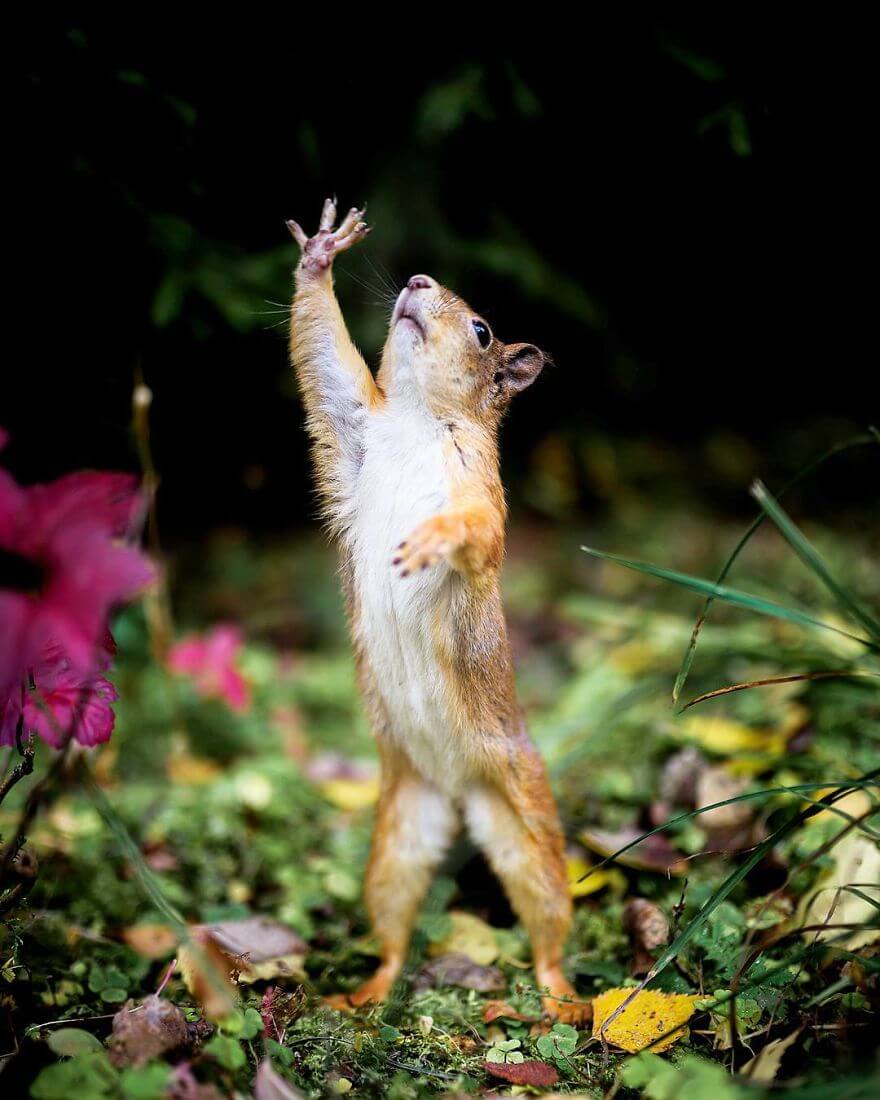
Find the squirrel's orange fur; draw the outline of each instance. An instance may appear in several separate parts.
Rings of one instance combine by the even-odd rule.
[[[381,757],[381,788],[371,854],[366,874],[365,899],[382,951],[382,966],[350,999],[356,1004],[384,999],[401,968],[421,900],[462,819],[487,856],[531,938],[537,982],[548,991],[544,1007],[553,1015],[578,1020],[583,1010],[562,972],[562,953],[572,913],[563,857],[563,836],[542,761],[529,738],[518,705],[499,585],[506,511],[499,470],[497,429],[511,396],[534,381],[545,359],[532,344],[501,344],[465,302],[426,276],[414,276],[398,299],[375,381],[349,337],[332,286],[332,258],[368,233],[360,211],[352,210],[334,231],[335,204],[327,200],[317,235],[309,239],[296,223],[288,223],[302,250],[291,314],[291,354],[303,396],[325,517],[341,549],[343,577],[360,687]]]

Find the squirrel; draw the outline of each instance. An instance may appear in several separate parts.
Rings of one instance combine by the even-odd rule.
[[[314,237],[291,220],[286,225],[301,249],[291,310],[290,352],[303,400],[324,517],[340,551],[342,577],[360,690],[380,756],[380,792],[363,896],[380,948],[381,962],[374,975],[348,997],[353,1006],[384,1000],[403,966],[416,916],[433,874],[459,830],[461,819],[484,852],[531,940],[535,973],[547,1015],[577,1023],[584,1019],[584,1006],[562,972],[562,956],[571,918],[562,829],[542,760],[529,737],[517,699],[499,581],[505,542],[506,504],[499,471],[498,427],[512,397],[534,382],[548,358],[532,343],[503,344],[466,302],[425,274],[413,275],[395,302],[379,370],[374,378],[350,337],[333,289],[332,260],[368,235],[363,210],[351,209],[336,229],[336,200],[327,199]]]

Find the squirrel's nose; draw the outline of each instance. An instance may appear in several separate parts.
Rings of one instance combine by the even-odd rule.
[[[432,280],[429,276],[422,274],[418,274],[411,277],[408,281],[407,286],[409,290],[424,289],[429,289],[434,285]]]

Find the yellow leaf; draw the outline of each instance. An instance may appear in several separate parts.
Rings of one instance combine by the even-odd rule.
[[[681,735],[708,750],[722,755],[751,750],[760,750],[765,747],[767,739],[766,730],[748,726],[735,720],[717,716],[694,714],[683,719],[680,727]]]
[[[251,984],[257,981],[268,980],[279,978],[289,978],[304,982],[306,976],[303,967],[305,956],[301,954],[290,954],[259,961],[255,963],[243,960],[238,980],[243,984]]]
[[[489,966],[499,956],[499,949],[494,929],[474,915],[461,911],[450,911],[449,916],[452,922],[452,928],[449,934],[441,941],[431,944],[428,949],[428,955],[435,956],[451,953],[464,954],[477,964],[483,966]]]
[[[608,1042],[633,1054],[648,1047],[654,1053],[659,1053],[688,1035],[688,1028],[683,1026],[695,1010],[696,996],[641,990],[605,1030],[605,1037]],[[593,999],[593,1036],[598,1037],[603,1024],[632,993],[632,989],[616,988],[604,992]]]
[[[621,872],[614,869],[603,868],[592,871],[592,864],[580,856],[567,856],[566,863],[566,869],[570,895],[574,898],[586,896],[599,891],[607,886],[611,886],[615,891],[619,890],[622,881],[625,890],[625,879]],[[592,873],[585,880],[584,877],[591,869]]]
[[[181,745],[176,745],[166,760],[166,774],[171,784],[185,786],[197,786],[210,784],[217,780],[222,774],[222,769],[216,761],[194,755]]]
[[[377,802],[379,791],[379,782],[377,777],[367,777],[363,779],[342,778],[326,780],[319,786],[326,799],[342,810],[353,811],[368,808]]]
[[[706,750],[722,756],[738,755],[740,765],[739,774],[747,776],[765,769],[770,761],[784,755],[788,742],[807,720],[809,713],[801,703],[791,702],[786,707],[778,723],[772,726],[754,727],[729,718],[705,714],[690,714],[675,727],[675,735],[696,743]]]

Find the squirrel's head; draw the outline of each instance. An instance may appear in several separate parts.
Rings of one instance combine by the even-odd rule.
[[[400,294],[393,310],[380,373],[380,382],[387,395],[414,393],[437,415],[468,413],[476,419],[497,419],[502,415],[512,396],[530,385],[537,377],[548,357],[532,344],[505,344],[495,337],[489,325],[460,298],[428,276],[414,275]]]

